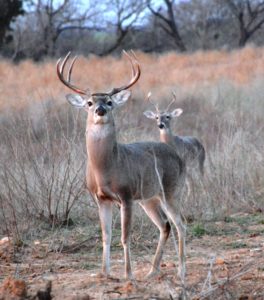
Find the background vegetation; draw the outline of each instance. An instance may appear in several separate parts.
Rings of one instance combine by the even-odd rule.
[[[0,54],[16,61],[26,58],[31,58],[38,61],[46,57],[59,56],[72,49],[85,55],[92,53],[98,55],[105,55],[111,53],[119,54],[122,48],[129,48],[136,49],[146,52],[163,52],[174,50],[181,52],[190,52],[198,50],[231,49],[242,47],[249,43],[253,43],[257,45],[263,45],[264,0],[258,0],[113,0],[103,0],[97,3],[93,1],[69,0],[16,0],[10,1],[0,0]]]
[[[193,175],[191,196],[184,200],[183,211],[188,220],[210,220],[223,219],[235,212],[261,212],[264,208],[264,173],[263,152],[264,142],[262,134],[264,123],[263,119],[264,107],[263,101],[264,49],[248,47],[240,50],[230,52],[224,51],[198,52],[194,54],[177,54],[172,52],[161,55],[136,52],[142,67],[142,77],[133,92],[133,96],[129,103],[116,114],[119,141],[126,143],[143,140],[158,140],[158,130],[152,122],[144,117],[142,113],[150,104],[145,100],[148,91],[152,91],[154,101],[158,102],[161,108],[170,101],[172,90],[177,94],[177,106],[183,108],[184,113],[173,125],[174,134],[196,136],[204,143],[207,153],[205,177],[203,181]],[[0,80],[6,84],[1,87],[0,102],[1,111],[0,118],[1,125],[0,130],[1,150],[0,161],[0,234],[16,235],[20,240],[27,235],[39,235],[38,228],[44,224],[53,227],[75,223],[90,222],[98,212],[96,206],[85,189],[85,113],[69,106],[65,99],[66,89],[56,78],[55,61],[51,60],[37,64],[28,60],[16,65],[4,60],[0,64]],[[122,82],[129,77],[129,64],[125,58],[104,57],[100,58],[91,56],[87,59],[81,56],[75,67],[73,78],[82,87],[90,86],[94,91],[104,91]],[[142,213],[140,212],[135,223],[135,227],[142,223]]]
[[[183,198],[182,211],[188,223],[187,238],[187,284],[184,289],[190,299],[252,299],[263,298],[263,269],[264,149],[263,129],[264,125],[264,50],[263,46],[264,0],[111,0],[93,1],[65,0],[0,0],[0,262],[0,281],[11,275],[17,279],[25,278],[22,296],[24,300],[27,282],[33,299],[37,298],[44,280],[49,296],[51,289],[55,298],[73,299],[76,291],[81,292],[85,297],[76,295],[76,299],[101,298],[117,293],[120,297],[134,294],[138,298],[181,299],[181,284],[175,274],[175,239],[170,239],[165,250],[161,276],[146,283],[143,277],[149,267],[158,231],[136,204],[133,218],[132,245],[139,282],[123,284],[120,275],[121,262],[120,225],[119,212],[115,210],[113,225],[113,279],[103,280],[93,275],[99,269],[102,249],[97,207],[85,186],[85,112],[73,108],[65,101],[65,94],[69,92],[57,79],[55,68],[57,58],[64,55],[70,50],[80,55],[73,73],[73,80],[82,87],[90,87],[93,92],[103,92],[126,81],[130,74],[129,63],[120,53],[122,49],[134,49],[142,67],[142,76],[134,88],[130,101],[115,114],[119,141],[126,143],[145,140],[158,140],[159,134],[155,124],[143,116],[143,111],[150,108],[145,96],[151,91],[153,99],[162,108],[167,106],[173,90],[178,97],[174,107],[181,107],[184,112],[173,124],[173,131],[179,135],[194,135],[202,141],[206,149],[205,177],[201,179],[195,171],[191,177],[191,194]],[[0,299],[10,290],[19,291],[12,278],[7,278],[0,288]]]

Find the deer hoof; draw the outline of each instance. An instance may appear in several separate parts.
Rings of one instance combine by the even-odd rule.
[[[180,278],[182,284],[184,285],[185,283],[185,268],[183,267],[184,268],[179,268],[178,271],[178,275]]]
[[[134,279],[133,275],[131,274],[133,273],[126,273],[125,276],[125,280],[129,280],[133,281]]]

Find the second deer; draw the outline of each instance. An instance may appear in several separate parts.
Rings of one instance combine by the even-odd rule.
[[[176,98],[175,94],[173,92],[173,98],[165,111],[161,111],[157,105],[151,101],[151,93],[149,93],[148,98],[149,102],[156,108],[156,112],[150,111],[145,111],[144,114],[147,118],[156,120],[158,127],[160,131],[160,141],[171,145],[175,148],[177,153],[185,162],[187,167],[194,167],[198,165],[201,174],[203,175],[204,171],[205,151],[204,147],[200,141],[196,138],[192,136],[178,136],[173,134],[171,127],[171,122],[173,118],[179,117],[183,111],[180,107],[173,110],[170,110],[171,105],[175,102]]]

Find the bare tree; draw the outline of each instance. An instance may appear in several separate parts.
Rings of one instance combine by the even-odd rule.
[[[13,1],[7,0],[0,0],[0,49],[1,47],[5,41],[6,37],[6,32],[10,29],[10,25],[13,20],[18,16],[24,13],[23,9],[22,8],[22,0],[17,0]],[[8,39],[12,38],[10,35]]]
[[[149,0],[148,1],[147,5],[152,14],[156,17],[161,21],[161,25],[164,31],[171,37],[172,37],[175,44],[180,51],[183,52],[187,50],[184,42],[179,31],[178,25],[176,21],[176,18],[174,10],[175,2],[177,1],[171,0],[162,0],[165,5],[165,11],[164,11],[162,6],[161,6],[157,9],[154,8],[153,1]]]
[[[260,0],[225,0],[231,12],[236,19],[239,25],[239,41],[238,43],[240,47],[243,47],[254,34],[261,28],[264,23],[264,1]]]
[[[30,8],[31,12],[35,17],[35,22],[37,26],[38,30],[38,34],[42,42],[41,46],[40,56],[54,56],[56,47],[56,43],[59,37],[63,32],[76,29],[80,30],[87,29],[89,30],[94,28],[94,25],[90,26],[92,17],[94,17],[98,12],[94,1],[92,5],[89,1],[88,8],[80,5],[78,1],[72,0],[63,0],[59,1],[51,0],[36,0],[38,1],[31,0]]]
[[[116,50],[122,43],[134,26],[139,19],[146,6],[145,5],[145,1],[139,0],[110,0],[112,1],[107,0],[106,3],[107,10],[105,15],[109,20],[107,26],[110,30],[112,29],[115,33],[115,37],[114,41],[111,46],[101,54],[108,54]]]
[[[215,48],[223,45],[220,43],[225,43],[227,39],[227,35],[224,33],[226,30],[225,26],[228,26],[226,20],[226,10],[223,9],[225,5],[216,0],[193,0],[189,1],[185,1],[181,2],[177,5],[177,13],[179,24],[182,24],[182,31],[181,29],[182,36],[186,42],[186,47],[190,50],[201,49],[205,50]],[[219,39],[220,36],[224,38],[224,41]],[[227,28],[230,30],[230,27]]]

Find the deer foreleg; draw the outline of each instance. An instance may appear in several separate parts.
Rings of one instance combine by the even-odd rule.
[[[107,276],[110,272],[110,249],[112,233],[112,202],[103,200],[98,202],[101,227],[102,233],[103,247],[103,251],[102,270],[103,274]]]
[[[130,232],[131,222],[132,212],[132,208],[130,204],[122,204],[121,207],[121,221],[122,233],[121,240],[123,247],[124,251],[125,267],[125,278],[132,278],[131,264],[130,255]]]

